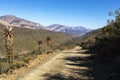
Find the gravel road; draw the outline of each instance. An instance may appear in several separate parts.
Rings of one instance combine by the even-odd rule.
[[[17,79],[18,80],[90,80],[90,78],[86,75],[87,71],[89,71],[90,70],[88,66],[87,66],[89,63],[89,61],[87,57],[91,56],[89,55],[91,54],[86,54],[84,49],[83,51],[80,46],[79,48],[78,46],[73,49],[69,50],[65,50],[61,52],[55,56],[44,63],[44,64],[36,66],[36,67],[32,69],[26,74],[21,78]]]

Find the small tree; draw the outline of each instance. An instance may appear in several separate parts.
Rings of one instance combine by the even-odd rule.
[[[47,37],[46,41],[47,43],[47,45],[50,49],[52,46],[52,42],[50,37]]]
[[[43,44],[42,46],[43,42],[42,41],[38,41],[38,52],[41,53],[43,52]]]
[[[48,46],[50,53],[52,50],[51,51],[52,47],[52,41],[50,37],[47,37],[46,42],[47,42],[47,46]]]
[[[41,46],[42,45],[42,41],[38,41],[38,45]]]

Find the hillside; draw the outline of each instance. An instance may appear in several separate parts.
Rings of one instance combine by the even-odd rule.
[[[99,29],[93,30],[79,37],[76,37],[72,39],[74,42],[74,44],[78,44],[81,45],[83,43],[89,41],[87,40],[91,40],[94,39],[99,33],[100,35],[101,28]]]
[[[19,53],[26,53],[32,51],[37,48],[39,47],[37,47],[38,45],[38,41],[42,41],[44,46],[48,46],[46,44],[46,38],[49,37],[51,38],[54,49],[55,48],[60,45],[64,43],[68,40],[69,40],[71,36],[66,34],[55,32],[44,30],[34,30],[26,28],[21,28],[15,27],[14,32],[13,30],[14,34],[14,52],[18,54]],[[4,37],[2,36],[4,32],[3,31],[3,25],[0,25],[0,54],[4,54],[5,53],[4,44]]]
[[[116,10],[113,14],[115,16],[115,20],[109,21],[108,25],[103,27],[103,28],[99,29],[101,30],[94,33],[96,34],[90,34],[92,36],[85,36],[83,36],[87,38],[80,39],[79,37],[79,46],[80,44],[83,48],[88,49],[89,49],[89,52],[93,55],[90,57],[93,63],[92,69],[93,71],[93,73],[95,80],[119,80],[120,78],[120,9]],[[87,34],[89,35],[89,33]],[[104,73],[104,77],[103,75]]]
[[[120,54],[118,54],[120,49],[119,48],[119,39],[120,35],[119,37],[120,31],[119,17],[115,19],[117,20],[114,22],[108,23],[110,24],[104,27],[98,32],[97,32],[95,36],[94,34],[91,36],[84,36],[88,39],[85,41],[84,39],[82,46],[86,47],[84,48],[90,48],[88,49],[93,50],[98,53],[99,53],[104,56],[105,55],[110,56],[110,54],[113,58],[113,54],[115,56],[116,54],[116,56]],[[92,37],[93,36],[95,37]],[[90,46],[87,46],[88,45]]]

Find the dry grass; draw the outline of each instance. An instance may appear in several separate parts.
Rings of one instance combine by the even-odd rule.
[[[9,75],[9,73],[5,74],[1,74],[0,76],[0,80],[15,80],[19,79],[17,78],[22,79],[23,75],[28,72],[33,68],[39,64],[43,64],[45,61],[50,60],[48,59],[56,55],[58,53],[51,53],[49,54],[42,54],[37,56],[34,60],[30,60],[30,61],[27,65],[27,66],[22,67],[18,69],[13,70]]]

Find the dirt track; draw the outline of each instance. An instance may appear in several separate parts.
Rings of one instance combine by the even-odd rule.
[[[83,50],[79,47],[75,47],[75,48],[71,50],[67,50],[63,51],[55,56],[53,58],[41,65],[36,66],[36,67],[31,70],[25,75],[21,78],[17,79],[18,80],[90,80],[90,77],[86,76],[88,75],[89,67],[88,69],[89,60],[86,58],[90,56],[90,54],[83,53],[86,51],[84,50]]]

